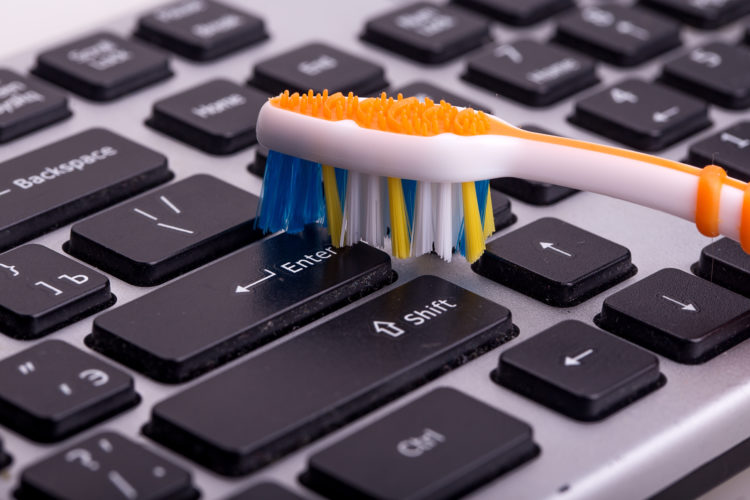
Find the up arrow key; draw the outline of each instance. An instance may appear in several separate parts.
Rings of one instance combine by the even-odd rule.
[[[378,321],[373,321],[373,325],[377,333],[384,333],[388,335],[393,337],[397,337],[405,333],[405,331],[399,327],[394,322]]]

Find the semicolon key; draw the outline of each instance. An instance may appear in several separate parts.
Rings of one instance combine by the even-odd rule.
[[[20,476],[20,482],[15,494],[18,499],[53,500],[113,500],[197,500],[200,495],[193,485],[191,475],[188,471],[142,446],[114,432],[100,432],[84,440],[72,444],[24,469]]]
[[[451,388],[438,388],[310,457],[308,469],[301,478],[304,483],[327,498],[342,500],[354,498],[429,500],[448,500],[467,493],[484,483],[530,460],[539,454],[539,448],[533,440],[531,427],[524,422]]]
[[[161,51],[153,49],[138,41],[126,39],[109,32],[99,32],[58,46],[39,55],[32,73],[65,88],[86,98],[97,101],[108,101],[170,77],[172,74],[167,57]]]
[[[135,36],[158,45],[189,59],[200,61],[214,60],[224,55],[268,38],[263,20],[249,13],[212,0],[192,0],[187,2],[180,1],[161,6],[152,12],[140,18]]]
[[[597,324],[602,328],[633,342],[681,363],[694,364],[707,361],[740,342],[750,337],[750,299],[742,296],[708,281],[680,270],[668,268],[657,272],[605,299],[601,313],[596,319]]]
[[[158,284],[259,239],[263,235],[253,227],[258,201],[256,196],[208,175],[198,174],[169,185],[102,212],[72,226],[69,244],[65,248],[70,254],[106,271],[131,284],[146,286]]]
[[[96,128],[79,133],[4,162],[0,163],[0,250],[7,249],[171,179],[174,175],[168,168],[165,156],[104,129]]]
[[[41,442],[56,442],[117,414],[137,404],[141,399],[134,389],[133,379],[121,370],[60,340],[46,340],[27,349],[0,361],[0,420],[1,424],[16,431],[30,439]]]
[[[107,307],[116,301],[110,290],[109,280],[103,275],[59,253],[37,244],[27,244],[0,254],[0,332],[14,338],[27,340],[37,338]]]
[[[247,474],[374,409],[389,400],[513,338],[518,334],[507,308],[435,276],[420,276],[236,365],[161,402],[153,408],[151,420],[144,429],[146,435],[221,474],[233,476]],[[305,396],[289,398],[290,394]]]
[[[7,69],[0,68],[0,143],[6,142],[69,117],[73,113],[69,110],[67,98],[43,82],[32,77],[26,77]]]
[[[293,235],[286,233],[259,241],[133,301],[100,315],[95,319],[92,333],[86,340],[87,345],[159,381],[174,383],[191,379],[321,316],[391,282],[392,278],[391,262],[388,254],[362,243],[343,248],[332,248],[327,231],[309,225],[302,233]]]

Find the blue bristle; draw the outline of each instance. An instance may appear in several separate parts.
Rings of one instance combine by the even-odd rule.
[[[414,227],[414,214],[415,208],[416,190],[417,182],[413,180],[402,179],[402,186],[406,208],[409,222],[409,227],[412,228]]]
[[[275,232],[281,230],[292,232],[300,232],[307,223],[319,223],[324,220],[325,204],[322,189],[322,170],[319,164],[269,150],[257,218],[254,225],[265,232]]]
[[[343,208],[345,202],[348,175],[348,171],[344,169],[335,168],[335,172],[337,185],[341,206]]]

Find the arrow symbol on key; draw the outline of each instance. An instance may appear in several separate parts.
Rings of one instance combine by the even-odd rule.
[[[736,145],[739,149],[743,149],[750,145],[750,139],[742,139],[730,133],[723,132],[720,137],[722,142],[728,142]]]
[[[378,333],[384,333],[388,335],[393,337],[397,337],[405,333],[405,331],[399,327],[394,322],[378,321],[373,321],[374,330]]]
[[[593,349],[588,349],[574,357],[566,356],[564,360],[564,366],[581,366],[581,360],[593,353]]]
[[[545,250],[549,249],[559,253],[568,257],[572,257],[573,255],[572,254],[555,247],[554,243],[548,242],[540,242],[540,246],[541,246],[543,250]]]
[[[248,293],[252,287],[258,284],[275,276],[276,275],[274,272],[267,269],[263,269],[266,275],[262,278],[244,286],[237,286],[234,293]]]
[[[679,113],[680,108],[676,106],[671,107],[666,110],[655,112],[652,117],[654,122],[660,123],[664,123]]]
[[[665,295],[662,295],[662,298],[671,302],[681,307],[682,310],[687,311],[693,312],[697,312],[697,308],[691,303],[687,304],[681,302]]]

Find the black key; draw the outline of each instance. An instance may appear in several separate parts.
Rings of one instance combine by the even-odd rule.
[[[750,49],[718,42],[714,42],[698,48],[666,64],[660,77],[660,81],[695,95],[721,106],[734,109],[743,109],[750,106],[750,73],[747,69],[750,65]]]
[[[629,6],[608,5],[585,7],[565,15],[559,19],[555,40],[608,62],[623,66],[634,66],[680,45],[680,27],[678,23],[644,9]]]
[[[65,119],[71,115],[66,97],[43,83],[34,79],[25,77],[6,69],[0,69],[0,143],[6,142],[23,135]]]
[[[255,127],[260,107],[268,100],[268,95],[252,88],[238,85],[225,79],[216,79],[154,103],[153,115],[145,122],[150,126],[174,137],[187,144],[213,154],[221,155],[233,153],[247,147],[256,142]]]
[[[531,40],[519,40],[512,43],[493,46],[470,58],[462,78],[504,96],[532,106],[544,106],[549,105],[598,82],[594,63],[586,57],[560,47]]]
[[[535,23],[573,6],[573,0],[526,0],[522,1],[514,0],[453,0],[453,3],[472,9],[508,24],[525,26]]]
[[[750,300],[703,279],[676,269],[663,269],[605,299],[597,324],[603,328],[629,340],[679,362],[692,364],[705,362],[750,336]]]
[[[455,106],[471,108],[477,110],[481,110],[489,113],[489,109],[484,105],[480,105],[434,85],[423,81],[417,81],[394,90],[390,95],[396,95],[400,93],[405,97],[416,97],[421,100],[428,98],[438,103],[443,100]]]
[[[17,498],[25,500],[92,500],[113,499],[146,500],[193,500],[199,497],[198,491],[192,486],[189,472],[143,447],[118,434],[111,432],[103,432],[68,447],[30,466],[23,471],[19,487],[15,493]]]
[[[568,118],[572,123],[635,148],[651,151],[660,150],[710,125],[705,103],[680,92],[658,84],[651,84],[640,80],[628,79],[614,86],[586,98],[576,103],[574,113]]]
[[[423,2],[417,2],[379,16],[367,22],[362,39],[414,60],[431,64],[442,63],[459,56],[483,44],[490,40],[489,23],[481,17],[467,11]]]
[[[139,197],[100,213],[74,225],[71,230],[71,238],[66,250],[73,255],[129,283],[144,286],[158,284],[226,254],[262,237],[261,231],[253,229],[258,200],[256,196],[208,175],[199,174]]]
[[[47,340],[32,347],[0,361],[0,379],[3,383],[0,387],[0,423],[38,442],[56,442],[138,404],[140,398],[134,389],[132,377],[95,357],[59,340]]]
[[[309,43],[275,57],[259,62],[254,69],[254,73],[248,83],[272,94],[279,94],[285,90],[306,92],[310,89],[316,92],[321,92],[326,89],[331,93],[340,91],[346,94],[351,91],[356,95],[368,95],[387,86],[382,67],[365,60],[322,43]]]
[[[4,250],[159,184],[168,181],[173,175],[167,167],[167,159],[162,155],[104,129],[91,129],[4,162],[0,164],[0,250]]]
[[[498,369],[491,374],[498,383],[510,389],[575,419],[586,421],[600,420],[663,385],[667,380],[660,374],[658,358],[642,349],[579,321],[567,320],[543,331],[501,354]]]
[[[158,8],[150,14],[140,18],[135,35],[143,39],[156,44],[187,58],[200,61],[212,60],[267,38],[263,21],[257,17],[219,2],[208,0],[188,0],[171,3]]]
[[[170,77],[172,73],[166,56],[146,46],[107,32],[99,32],[60,46],[39,55],[33,73],[84,97],[98,101],[108,101]]]
[[[156,405],[152,412],[152,419],[144,431],[148,436],[219,473],[232,476],[246,474],[373,409],[384,402],[517,335],[506,308],[434,276],[422,276],[345,313]]]
[[[115,298],[111,293],[108,278],[71,259],[40,245],[29,244],[11,250],[0,255],[0,328],[6,335],[21,339],[30,339],[38,337],[114,304]]]
[[[363,243],[347,248],[336,249],[330,246],[328,236],[322,229],[311,226],[299,235],[284,234],[261,241],[138,299],[97,317],[91,335],[86,339],[87,345],[157,380],[174,383],[190,379],[246,352],[390,282],[392,273],[388,255]]]
[[[690,146],[689,155],[686,161],[691,164],[702,168],[708,165],[715,164],[725,168],[730,176],[746,181],[750,180],[750,121],[742,121],[715,134],[709,136]]]
[[[539,449],[532,439],[532,428],[524,422],[450,388],[438,388],[312,456],[303,480],[311,488],[331,499],[369,498],[374,499],[447,500],[465,494],[486,482],[538,455]]]
[[[4,451],[3,446],[2,440],[0,438],[0,471],[12,463],[12,458],[8,453]]]
[[[295,494],[294,494],[274,483],[267,482],[258,484],[238,494],[226,499],[227,500],[304,500]]]
[[[535,205],[540,205],[544,206],[553,204],[579,191],[563,186],[517,178],[505,177],[507,178],[497,178],[491,180],[491,187],[527,203]],[[532,125],[522,126],[523,130],[551,135],[555,135],[550,132],[540,127]]]
[[[493,208],[493,216],[495,224],[495,230],[500,230],[516,222],[516,217],[511,210],[511,203],[509,198],[501,193],[493,190],[491,193],[491,200]]]
[[[711,282],[750,298],[750,255],[744,252],[739,243],[727,238],[723,238],[703,248],[699,261],[692,266],[692,271],[697,275]]]
[[[712,29],[734,21],[750,11],[750,3],[745,0],[718,0],[702,1],[670,0],[642,0],[643,5],[659,11],[676,18],[685,23],[704,29]]]
[[[262,145],[258,145],[255,150],[255,157],[253,162],[248,165],[248,170],[252,173],[261,178],[263,178],[265,171],[266,164],[268,153],[268,148]]]
[[[635,274],[636,268],[631,262],[631,255],[627,248],[560,220],[552,218],[543,218],[489,242],[483,256],[472,267],[475,272],[547,304],[560,307],[576,305]]]

